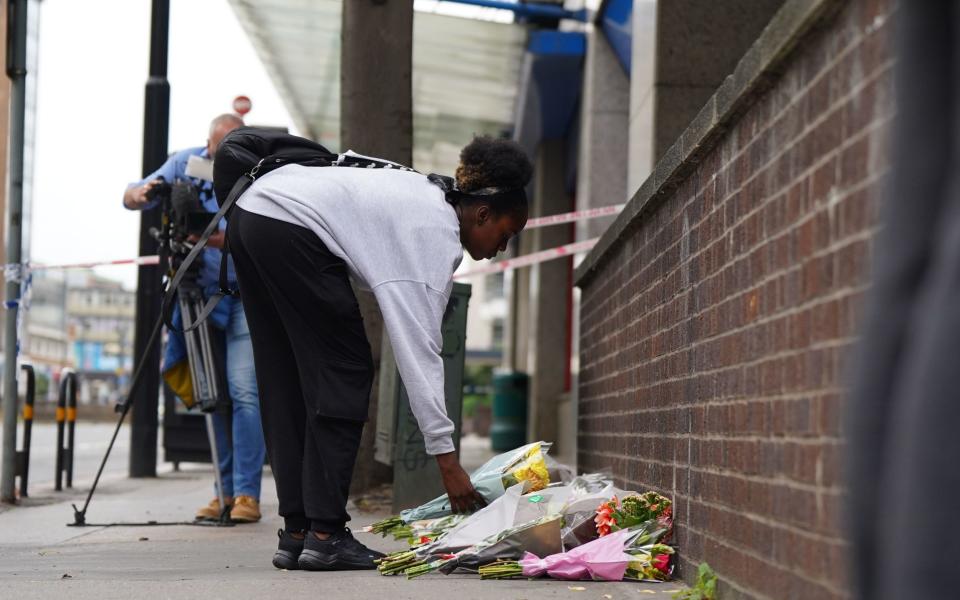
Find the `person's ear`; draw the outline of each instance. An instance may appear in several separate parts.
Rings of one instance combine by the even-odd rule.
[[[477,225],[481,226],[489,219],[490,215],[490,208],[485,205],[481,205],[477,208],[476,213]]]

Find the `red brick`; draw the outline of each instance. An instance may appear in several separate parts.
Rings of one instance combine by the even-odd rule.
[[[701,560],[708,560],[721,576],[721,598],[839,598],[846,585],[842,469],[844,393],[841,376],[854,343],[871,261],[871,233],[878,227],[878,202],[889,161],[884,151],[893,112],[890,62],[891,3],[887,0],[851,0],[836,17],[801,42],[772,88],[735,120],[687,176],[634,225],[584,288],[581,295],[578,466],[586,470],[613,469],[618,483],[644,489],[660,489],[674,498],[683,577]]]

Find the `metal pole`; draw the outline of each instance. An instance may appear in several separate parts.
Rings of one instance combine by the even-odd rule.
[[[143,383],[127,401],[133,405],[129,477],[155,477],[157,456],[159,371],[159,339],[148,345],[151,329],[160,316],[161,288],[161,274],[159,266],[141,266],[139,270],[136,303],[134,364],[145,363]],[[152,172],[164,162],[167,156],[170,88],[166,76],[169,21],[169,0],[152,0],[150,68],[149,78],[146,84],[144,126],[143,177]],[[159,211],[152,210],[141,213],[140,244],[140,256],[156,253],[156,242],[149,232],[161,226]]]
[[[11,81],[9,159],[7,201],[7,238],[6,261],[11,264],[19,264],[21,260],[23,179],[26,75],[27,0],[7,0],[7,59],[6,72]],[[5,317],[3,392],[2,400],[4,409],[2,470],[0,470],[0,502],[15,502],[16,433],[18,396],[17,373],[17,357],[18,351],[17,328],[18,306],[21,289],[19,281],[11,277],[5,284]]]

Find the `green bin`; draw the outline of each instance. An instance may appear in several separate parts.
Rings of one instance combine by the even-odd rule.
[[[492,424],[490,432],[492,450],[497,452],[510,450],[526,443],[527,419],[527,394],[529,377],[524,373],[518,372],[500,372],[493,375],[493,382],[494,394],[492,412]]]

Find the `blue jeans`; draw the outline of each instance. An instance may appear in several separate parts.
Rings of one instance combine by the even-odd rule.
[[[232,403],[232,441],[227,432],[227,420],[223,415],[214,413],[213,417],[220,463],[220,470],[225,496],[246,495],[259,500],[265,449],[252,348],[249,331],[242,305],[238,299],[227,298],[223,301],[232,303],[225,329],[226,343],[226,367],[229,392]]]

